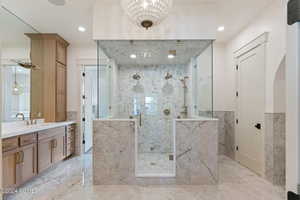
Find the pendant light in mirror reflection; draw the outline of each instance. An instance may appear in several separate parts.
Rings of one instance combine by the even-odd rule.
[[[23,89],[22,85],[20,85],[17,81],[17,67],[15,67],[14,70],[14,82],[12,90],[12,94],[16,96],[22,95],[24,90]]]

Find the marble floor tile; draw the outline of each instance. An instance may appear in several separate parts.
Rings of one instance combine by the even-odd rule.
[[[11,195],[5,197],[5,199],[14,200],[186,200],[276,200],[285,200],[285,192],[283,188],[273,185],[227,157],[223,156],[219,156],[219,171],[220,181],[218,185],[170,185],[142,186],[134,185],[122,186],[118,185],[92,186],[92,159],[91,154],[86,154],[82,156],[70,159],[59,164],[55,167],[47,171],[20,188],[21,192]],[[34,193],[24,191],[31,189]]]
[[[175,168],[174,161],[170,161],[169,158],[170,153],[166,154],[167,153],[139,153],[138,156],[137,170],[138,174],[174,174]]]

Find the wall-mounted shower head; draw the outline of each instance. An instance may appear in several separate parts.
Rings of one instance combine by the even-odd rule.
[[[184,88],[187,88],[187,79],[189,79],[189,77],[187,76],[184,77],[179,80],[182,82]]]
[[[165,77],[165,80],[168,80],[172,78],[172,74],[171,74],[168,72]]]
[[[141,78],[141,76],[140,75],[136,73],[137,74],[135,74],[131,77],[135,80],[140,80]]]

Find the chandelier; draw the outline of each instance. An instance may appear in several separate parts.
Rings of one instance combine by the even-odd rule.
[[[122,0],[122,6],[125,12],[133,22],[137,24],[138,26],[143,27],[147,29],[153,26],[160,24],[167,16],[172,5],[173,0]]]

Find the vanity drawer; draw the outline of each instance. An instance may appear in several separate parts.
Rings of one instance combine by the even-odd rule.
[[[2,141],[2,151],[4,152],[12,150],[18,148],[18,137],[12,137],[14,138],[10,138],[4,139]]]
[[[20,136],[20,146],[23,146],[35,143],[37,140],[36,133],[31,133],[33,134],[29,134]]]
[[[61,134],[65,134],[65,128],[64,126],[62,127],[55,128],[44,130],[45,131],[40,131],[38,134],[38,140],[42,140],[45,139]]]

